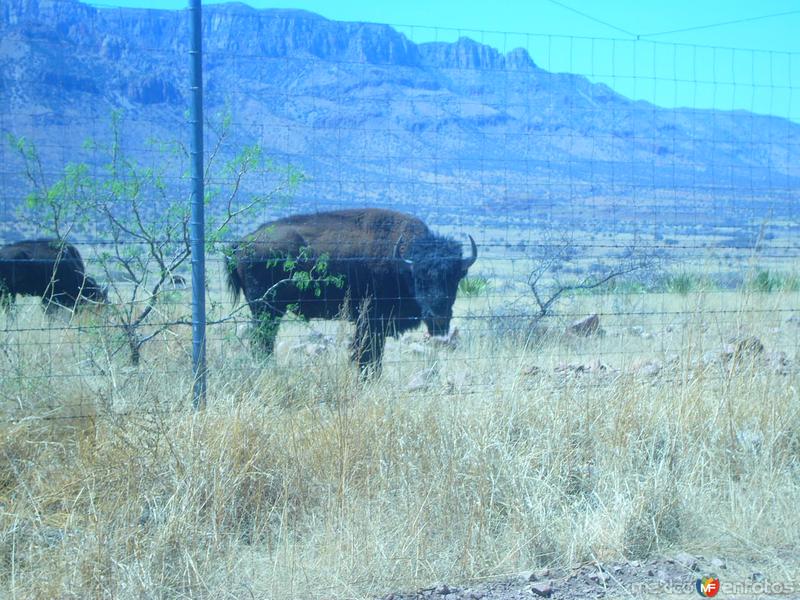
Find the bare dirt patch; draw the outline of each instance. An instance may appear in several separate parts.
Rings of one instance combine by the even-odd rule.
[[[536,598],[548,598],[566,600],[607,598],[702,598],[696,589],[696,580],[711,576],[718,578],[720,586],[719,597],[729,599],[759,598],[765,600],[771,598],[800,599],[800,578],[786,578],[786,569],[772,566],[773,574],[768,571],[769,565],[757,561],[729,560],[718,557],[708,557],[679,553],[673,557],[641,561],[637,560],[584,564],[571,569],[556,569],[546,568],[522,572],[513,577],[459,586],[441,583],[410,592],[385,594],[380,600],[518,600]]]

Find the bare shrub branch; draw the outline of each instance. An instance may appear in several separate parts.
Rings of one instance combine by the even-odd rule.
[[[571,234],[564,234],[541,245],[536,259],[537,263],[527,277],[527,283],[537,304],[540,318],[551,315],[555,303],[566,294],[587,291],[603,287],[613,281],[636,272],[650,272],[656,267],[658,258],[656,254],[641,246],[638,236],[616,256],[607,258],[598,270],[579,279],[565,280],[561,274],[564,263],[574,263],[580,256],[580,251]]]

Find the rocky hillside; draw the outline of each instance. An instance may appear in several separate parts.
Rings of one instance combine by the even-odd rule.
[[[799,126],[783,119],[742,112],[660,108],[641,101],[632,101],[579,75],[547,72],[522,48],[505,54],[464,37],[454,43],[414,43],[388,25],[336,22],[304,11],[254,9],[235,3],[204,7],[206,110],[210,116],[229,109],[235,122],[235,143],[258,141],[278,161],[298,165],[308,176],[297,201],[308,208],[373,204],[410,208],[433,220],[519,218],[529,223],[591,219],[601,225],[650,222],[749,225],[767,214],[789,214],[800,195]],[[147,140],[189,139],[184,120],[188,104],[188,20],[184,11],[95,8],[73,0],[4,0],[0,8],[0,129],[36,140],[52,174],[80,155],[91,162],[94,156],[82,149],[84,139],[107,137],[110,112],[124,110],[126,144],[142,161],[156,155]],[[4,165],[0,207],[7,214],[19,199],[18,165],[5,144],[0,153]]]

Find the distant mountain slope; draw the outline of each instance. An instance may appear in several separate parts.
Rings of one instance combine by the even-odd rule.
[[[378,204],[408,208],[441,220],[447,215],[492,219],[517,214],[539,221],[596,219],[600,224],[659,218],[674,223],[711,222],[734,225],[771,214],[789,214],[797,203],[800,186],[800,126],[780,118],[738,112],[662,108],[628,99],[579,75],[546,72],[521,48],[505,54],[465,38],[453,43],[415,44],[389,26],[331,21],[306,11],[255,10],[239,3],[204,6],[205,82],[208,114],[229,108],[236,122],[236,142],[259,141],[271,155],[299,166],[310,176],[300,193],[300,203],[308,207]],[[0,129],[36,139],[53,173],[75,157],[94,158],[80,147],[85,138],[107,136],[110,111],[125,110],[127,144],[143,161],[154,155],[145,140],[187,138],[184,119],[188,96],[187,24],[184,12],[94,8],[72,0],[4,0],[0,11]],[[6,215],[17,199],[19,182],[12,171],[0,185]],[[6,145],[0,152],[5,165],[15,164]]]

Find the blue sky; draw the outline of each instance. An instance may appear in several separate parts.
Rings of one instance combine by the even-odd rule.
[[[685,106],[742,109],[788,117],[800,122],[800,2],[796,0],[763,0],[759,2],[736,0],[673,0],[669,2],[646,0],[618,0],[601,2],[588,0],[462,0],[458,2],[411,0],[392,2],[369,0],[251,0],[245,3],[257,8],[302,8],[336,20],[389,23],[414,41],[452,41],[463,35],[507,51],[520,46],[526,48],[539,66],[553,71],[578,73],[603,82],[627,96],[646,100],[664,106]],[[187,7],[186,0],[105,0],[95,5],[169,9]],[[726,25],[693,29],[722,22]]]

